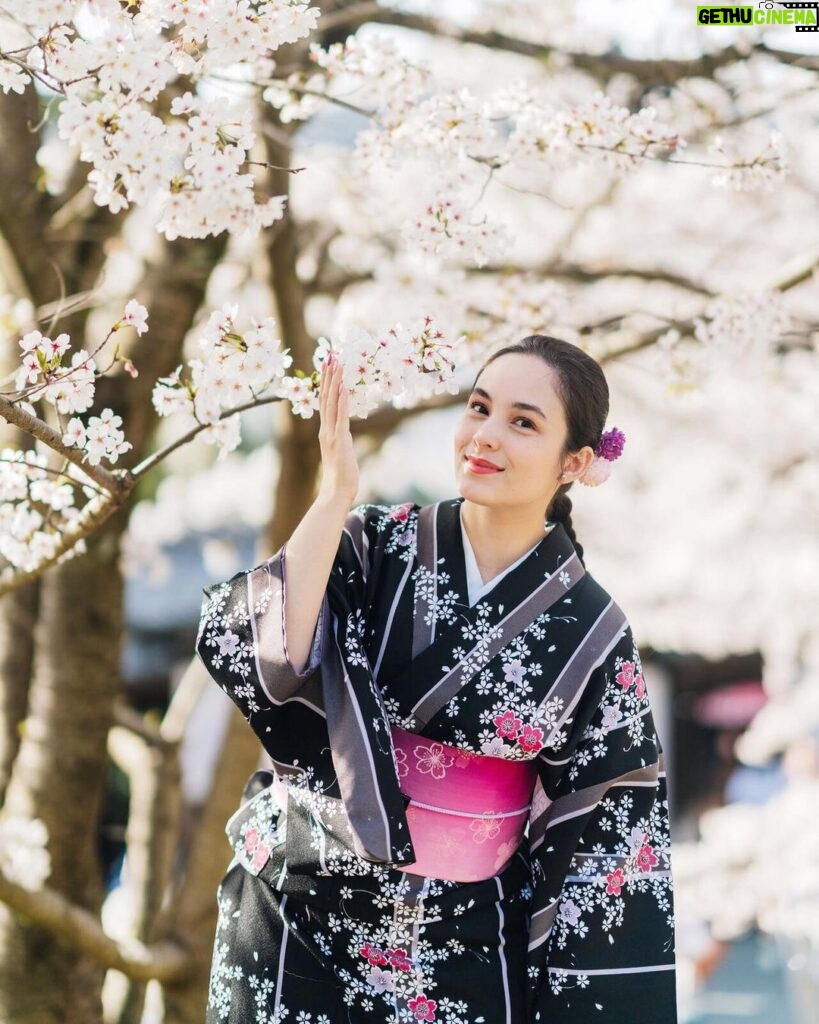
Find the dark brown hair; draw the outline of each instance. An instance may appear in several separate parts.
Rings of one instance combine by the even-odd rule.
[[[492,353],[481,366],[475,381],[489,364],[502,355],[514,353],[538,356],[555,371],[557,391],[562,403],[567,427],[567,436],[561,458],[586,446],[595,449],[603,432],[609,409],[609,389],[603,372],[596,360],[575,345],[556,338],[540,335],[531,335],[514,344],[502,348]],[[546,520],[562,523],[583,562],[583,550],[576,537],[571,520],[572,502],[567,493],[572,483],[560,485],[546,510]]]

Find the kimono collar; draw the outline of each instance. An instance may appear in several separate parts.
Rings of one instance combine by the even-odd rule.
[[[537,542],[506,568],[497,573],[488,581],[483,580],[462,516],[460,522],[463,548],[464,552],[467,588],[467,598],[470,606],[474,605],[478,599],[490,590],[505,576],[522,562],[534,549],[540,541]]]
[[[462,599],[459,603],[464,607],[469,607],[466,560],[460,515],[464,497],[458,497],[421,508],[418,531],[418,561],[434,571],[439,559],[443,556],[452,588]],[[522,558],[515,563],[479,598],[479,602],[489,595],[506,603],[520,603],[544,578],[562,570],[563,566],[576,555],[576,550],[563,525],[557,521],[548,533]]]

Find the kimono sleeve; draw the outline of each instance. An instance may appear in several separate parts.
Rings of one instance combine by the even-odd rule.
[[[286,543],[267,561],[248,571],[242,571],[227,581],[206,588],[197,640],[197,651],[209,673],[249,720],[254,713],[279,705],[303,692],[321,663],[330,635],[330,613],[327,591],[322,602],[307,664],[298,672],[289,657],[284,613],[287,578],[287,547]],[[328,587],[342,588],[349,606],[361,609],[366,603],[369,562],[369,541],[365,526],[369,506],[356,506],[347,516],[328,582]],[[320,702],[319,694],[310,694]]]
[[[606,1024],[673,1024],[677,1021],[672,886],[668,808],[663,752],[655,730],[638,651],[627,624],[605,661],[593,671],[576,711],[572,734],[578,738],[559,751],[542,751],[530,826],[534,894],[528,953],[529,1020],[551,1024],[596,1020]]]

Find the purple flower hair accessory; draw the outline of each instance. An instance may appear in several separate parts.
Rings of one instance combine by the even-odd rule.
[[[587,486],[598,486],[609,478],[611,471],[611,462],[619,458],[622,453],[626,438],[624,433],[617,428],[613,428],[603,433],[595,449],[595,456],[585,473],[577,479]]]
[[[602,458],[608,461],[613,461],[621,456],[626,440],[625,434],[615,427],[610,430],[603,433],[595,449],[595,456]]]

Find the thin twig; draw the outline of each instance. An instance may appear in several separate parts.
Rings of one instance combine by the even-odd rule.
[[[43,472],[52,475],[65,478],[66,481],[77,488],[87,488],[94,491],[98,494],[103,494],[104,492],[92,484],[86,481],[79,481],[64,470],[61,470],[37,465],[33,467],[39,472]],[[31,467],[30,463],[20,459],[5,458],[0,456],[0,463],[10,464],[25,467]]]
[[[150,470],[165,459],[173,452],[213,425],[209,423],[200,423],[162,449],[145,459],[130,471],[135,481],[141,478]],[[224,411],[219,415],[219,421],[252,409],[284,400],[279,396],[265,396],[267,397],[256,398],[248,402]]]

